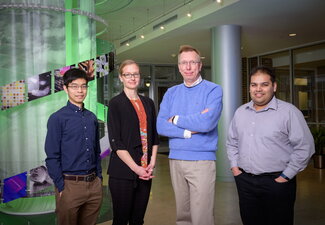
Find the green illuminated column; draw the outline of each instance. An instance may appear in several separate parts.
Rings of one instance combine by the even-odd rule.
[[[45,0],[40,4],[40,0],[16,1],[7,1],[6,8],[0,8],[0,26],[4,35],[0,35],[0,55],[1,59],[0,68],[1,72],[0,87],[16,81],[25,80],[32,76],[73,64],[96,57],[96,22],[87,16],[69,12],[64,8],[85,11],[94,14],[94,1],[82,0],[55,0]],[[65,92],[60,92],[28,102],[27,96],[25,103],[9,109],[0,111],[0,179],[17,174],[43,164],[45,159],[44,146],[46,131],[46,125],[49,115],[66,104],[67,98]],[[87,104],[91,110],[96,111],[96,83],[92,82],[88,95]],[[16,5],[20,2],[23,7]]]

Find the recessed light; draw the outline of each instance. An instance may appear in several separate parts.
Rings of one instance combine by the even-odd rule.
[[[163,30],[166,28],[164,26],[160,26],[160,29]]]
[[[292,37],[296,36],[298,34],[294,33],[290,33],[289,36]]]
[[[130,44],[128,43],[126,43],[126,46],[130,46]]]
[[[204,59],[205,59],[205,56],[202,56],[199,58]]]
[[[144,39],[144,35],[139,36],[143,39]]]
[[[175,58],[176,56],[176,54],[174,53],[170,55],[172,56],[171,57]]]
[[[191,13],[187,13],[188,18],[189,17],[192,17]]]

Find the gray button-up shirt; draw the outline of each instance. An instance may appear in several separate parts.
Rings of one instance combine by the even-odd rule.
[[[297,173],[306,167],[310,158],[315,151],[314,146],[314,141],[310,131],[302,114],[294,105],[280,100],[273,97],[267,107],[259,111],[256,111],[252,101],[239,107],[236,111],[229,128],[227,143],[227,152],[231,167],[239,167],[250,173],[257,175],[263,173],[281,171],[290,179],[294,177]]]

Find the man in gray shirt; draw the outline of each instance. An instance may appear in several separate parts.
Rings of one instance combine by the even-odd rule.
[[[296,174],[305,168],[314,152],[314,141],[303,115],[294,105],[280,100],[274,96],[277,86],[274,73],[271,69],[262,66],[253,69],[250,75],[250,95],[252,100],[238,108],[230,125],[227,142],[227,152],[231,167],[236,183],[239,196],[239,202],[241,217],[244,225],[293,225],[294,205],[296,193]]]

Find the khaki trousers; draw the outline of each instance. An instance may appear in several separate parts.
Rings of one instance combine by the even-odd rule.
[[[176,225],[214,225],[214,202],[215,190],[216,168],[215,161],[211,160],[201,160],[195,161],[175,160],[172,159],[169,161],[170,165],[170,169],[172,184],[174,190],[176,202]]]
[[[100,178],[96,177],[96,179],[91,182],[81,181],[64,180],[65,185],[60,198],[57,188],[56,190],[56,210],[58,225],[95,225],[99,213],[102,200],[102,182]]]

